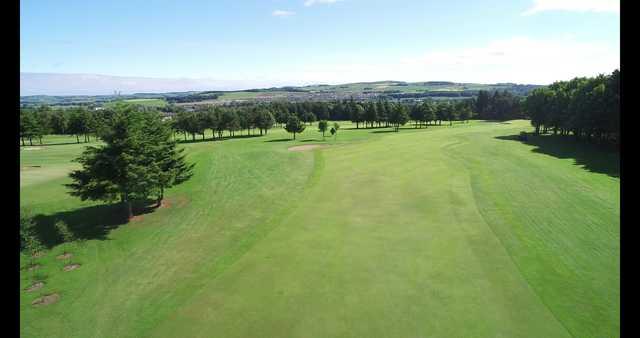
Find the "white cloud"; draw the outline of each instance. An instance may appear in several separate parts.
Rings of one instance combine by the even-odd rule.
[[[281,10],[275,10],[272,12],[272,16],[281,17],[286,17],[290,16],[295,15],[295,12],[291,11]]]
[[[619,66],[619,44],[586,43],[577,41],[569,35],[557,38],[542,40],[519,37],[509,39],[492,41],[483,46],[467,48],[431,51],[421,55],[377,63],[344,64],[338,65],[330,64],[305,67],[299,71],[277,74],[284,78],[294,81],[337,83],[388,80],[417,81],[443,81],[489,83],[509,82],[535,84],[549,84],[557,80],[567,80],[577,76],[594,76],[600,73],[609,73]]]
[[[306,0],[304,4],[304,6],[308,6],[307,7],[311,6],[315,4],[330,4],[335,3],[343,0]]]
[[[545,11],[565,11],[588,12],[610,12],[619,14],[620,8],[620,0],[534,0],[533,6],[521,14],[526,15],[530,15]]]

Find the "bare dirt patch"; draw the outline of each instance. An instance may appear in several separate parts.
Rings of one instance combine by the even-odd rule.
[[[318,148],[323,148],[328,146],[329,145],[311,144],[310,145],[306,145],[294,146],[287,149],[290,151],[306,151]]]
[[[38,298],[32,302],[32,305],[37,306],[48,305],[57,302],[60,298],[59,294],[55,293],[53,294],[45,295],[45,296]]]
[[[159,208],[168,208],[172,207],[173,203],[174,203],[172,199],[168,198],[164,198],[161,202]]]
[[[181,207],[187,204],[188,200],[186,197],[182,196],[176,196],[178,197],[165,198],[163,199],[159,208]]]
[[[56,258],[59,260],[63,260],[68,259],[74,256],[73,255],[72,253],[65,253],[61,255],[58,255]]]
[[[44,286],[44,282],[36,282],[29,287],[25,289],[25,291],[30,292],[36,291]]]
[[[71,264],[64,266],[63,271],[71,271],[76,269],[80,267],[80,264],[74,263],[75,264]]]

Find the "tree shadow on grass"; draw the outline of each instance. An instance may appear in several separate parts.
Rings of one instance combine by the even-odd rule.
[[[397,132],[393,129],[389,129],[391,130],[376,130],[370,132],[372,133],[393,133]]]
[[[234,139],[238,139],[251,138],[265,136],[263,135],[237,135],[233,136],[224,136],[221,138],[215,137],[217,138],[213,138],[206,136],[205,135],[205,139],[200,138],[196,137],[196,139],[176,139],[176,142],[180,144],[194,143],[209,142],[213,142],[224,141]]]
[[[581,141],[571,137],[556,135],[537,135],[527,134],[526,139],[521,139],[519,135],[497,136],[496,139],[503,140],[516,141],[536,147],[532,151],[538,153],[547,154],[562,159],[574,159],[576,165],[582,166],[589,171],[608,175],[612,177],[619,177],[619,165],[620,161],[619,152],[615,146],[589,143],[585,141]]]
[[[88,240],[94,239],[107,240],[107,236],[110,231],[128,223],[124,209],[120,203],[113,204],[99,205],[61,212],[48,215],[41,214],[34,217],[36,235],[44,246],[49,249],[63,242],[61,235],[55,227],[55,223],[62,220],[67,226],[69,230],[77,239]],[[156,209],[155,205],[155,201],[146,201],[134,205],[133,210],[134,217],[152,212]]]
[[[293,141],[293,139],[287,138],[283,139],[275,139],[263,141],[266,142],[280,142]]]

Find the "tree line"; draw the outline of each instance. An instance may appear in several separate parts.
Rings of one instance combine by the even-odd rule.
[[[595,77],[577,77],[567,81],[557,81],[547,87],[535,89],[525,100],[525,108],[535,129],[535,134],[546,133],[550,131],[554,134],[567,135],[571,134],[578,139],[619,142],[620,138],[620,71],[616,69],[609,75],[602,74]]]
[[[384,99],[362,102],[351,100],[287,102],[283,101],[255,104],[244,104],[251,109],[264,109],[271,113],[275,121],[275,126],[284,126],[289,120],[289,116],[294,116],[303,123],[308,124],[321,120],[350,121],[356,124],[356,128],[397,127],[411,121],[416,122],[416,128],[433,123],[441,124],[443,121],[470,120],[474,114],[474,100],[441,101],[427,100],[420,102],[395,102],[391,100]],[[225,106],[218,109],[227,109]]]
[[[20,110],[19,133],[22,145],[25,145],[25,140],[28,140],[30,145],[33,145],[33,139],[38,140],[42,145],[42,137],[49,134],[64,135],[75,135],[78,144],[81,136],[84,142],[91,142],[91,136],[99,134],[104,124],[110,113],[106,110],[98,111],[90,110],[85,107],[70,108],[64,109],[53,109],[46,105],[35,108],[23,108]]]
[[[396,129],[412,120],[417,129],[433,124],[441,125],[443,121],[467,121],[472,118],[502,120],[526,117],[520,98],[506,91],[492,93],[481,90],[477,98],[458,100],[436,100],[428,99],[418,102],[407,102],[383,99],[372,101],[357,101],[353,99],[330,101],[307,101],[299,102],[277,101],[265,103],[238,103],[227,105],[197,105],[193,110],[187,110],[183,107],[171,104],[158,109],[171,116],[170,124],[176,133],[182,134],[185,141],[189,135],[192,141],[198,136],[205,140],[205,131],[211,131],[211,139],[222,138],[226,132],[231,137],[241,134],[251,135],[257,131],[262,135],[275,126],[284,127],[289,121],[291,116],[295,116],[300,122],[307,125],[320,120],[351,121],[359,128],[385,128],[392,127]],[[42,136],[48,134],[75,135],[78,143],[91,141],[92,135],[97,136],[112,112],[111,108],[107,107],[97,110],[84,107],[53,109],[46,105],[34,108],[23,108],[20,112],[20,136],[23,146],[28,141],[31,146],[36,139],[42,144]]]
[[[276,122],[271,111],[266,106],[259,105],[257,106],[233,107],[207,106],[202,106],[198,109],[194,111],[187,111],[179,109],[170,123],[175,132],[183,133],[186,141],[188,133],[194,141],[197,135],[201,135],[202,139],[205,140],[205,131],[210,130],[212,134],[212,139],[221,138],[226,130],[231,138],[239,131],[246,130],[249,136],[255,129],[259,129],[260,135],[266,134],[268,130],[272,128]]]

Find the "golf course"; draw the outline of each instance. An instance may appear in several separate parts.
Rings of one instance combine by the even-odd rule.
[[[520,132],[533,132],[530,120],[493,121],[475,120],[418,128],[409,123],[395,132],[393,128],[356,129],[356,125],[342,120],[336,136],[321,134],[315,122],[294,138],[280,126],[261,136],[238,132],[234,138],[185,140],[177,135],[189,163],[195,164],[192,179],[166,190],[161,206],[152,210],[138,210],[128,223],[117,217],[118,204],[81,200],[68,194],[69,173],[81,166],[74,161],[90,143],[77,143],[74,136],[45,136],[42,144],[20,148],[20,206],[30,209],[47,250],[35,260],[23,251],[20,260],[20,328],[22,337],[543,337],[620,337],[620,186],[618,153],[596,145],[547,134],[520,139]],[[54,223],[64,221],[79,239],[61,244],[55,237]],[[49,304],[32,305],[35,299],[56,294]],[[26,291],[36,279],[44,283],[36,291]],[[38,268],[27,268],[33,259]]]

